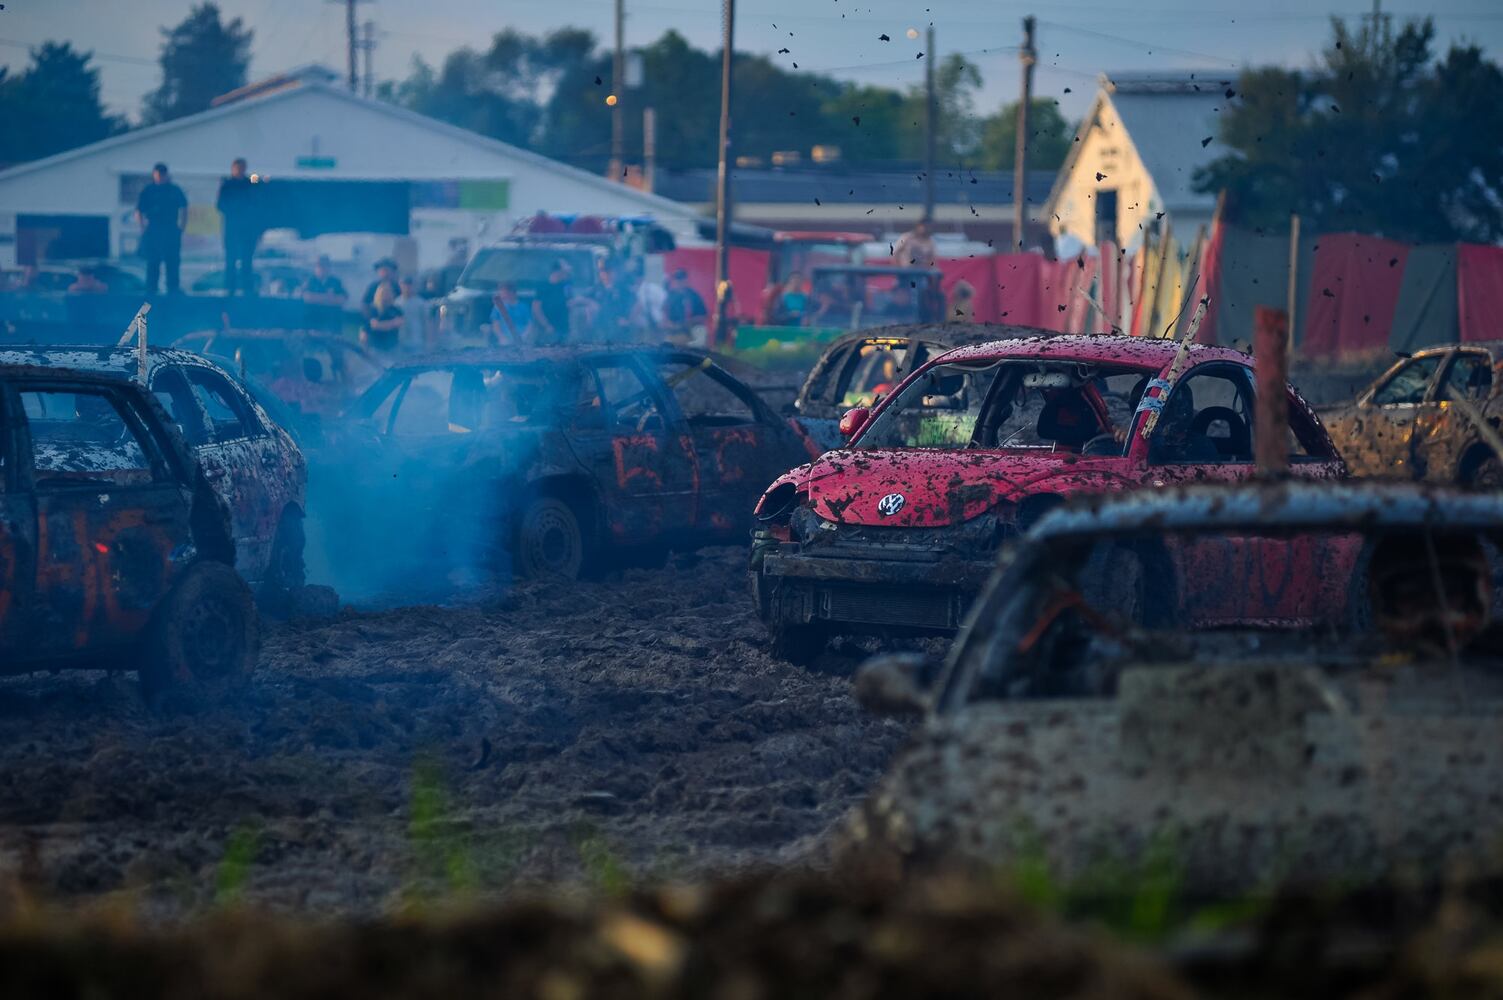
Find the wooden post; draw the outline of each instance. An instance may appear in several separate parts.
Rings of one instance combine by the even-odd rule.
[[[1259,305],[1255,309],[1253,351],[1256,363],[1256,387],[1254,445],[1257,474],[1265,478],[1280,478],[1288,473],[1288,397],[1287,393],[1289,345],[1287,313]]]
[[[707,347],[713,347],[727,337],[727,331],[731,290],[729,270],[730,228],[733,216],[730,176],[732,164],[732,102],[735,0],[722,0],[722,79],[716,200],[716,276],[714,325],[707,340]]]
[[[925,108],[924,185],[924,199],[923,220],[932,227],[934,223],[936,151],[938,120],[938,109],[935,79],[935,66],[937,59],[935,48],[935,31],[932,21],[927,30],[925,76]]]
[[[1298,317],[1297,311],[1298,293],[1298,258],[1301,222],[1299,214],[1291,214],[1291,220],[1286,307],[1288,348],[1287,353],[1292,353]]]
[[[1035,20],[1031,15],[1023,19],[1024,39],[1019,54],[1022,72],[1020,96],[1016,125],[1013,203],[1014,202],[1014,237],[1019,250],[1023,249],[1026,240],[1027,204],[1027,160],[1029,117],[1031,101],[1033,71],[1036,60],[1036,54],[1034,42]]]

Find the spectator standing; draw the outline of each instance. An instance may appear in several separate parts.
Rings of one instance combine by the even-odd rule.
[[[664,308],[664,332],[671,338],[685,338],[691,336],[694,325],[703,325],[708,320],[708,311],[703,299],[688,283],[688,273],[683,269],[678,269],[669,277]]]
[[[645,281],[642,275],[634,273],[631,281],[635,286],[631,325],[634,336],[639,340],[654,342],[659,339],[659,334],[664,325],[667,293],[663,283]]]
[[[539,286],[533,305],[532,326],[535,332],[534,339],[538,344],[550,344],[563,343],[568,339],[569,331],[570,301],[573,297],[572,268],[566,260],[561,258],[555,261],[546,282]]]
[[[396,298],[389,284],[378,284],[360,336],[362,346],[387,356],[394,354],[400,342],[400,335],[404,320],[402,311],[395,303]]]
[[[146,283],[148,294],[156,295],[162,270],[166,269],[166,290],[168,294],[180,293],[180,268],[182,231],[186,223],[188,202],[182,190],[171,181],[167,165],[159,162],[153,166],[151,183],[144,187],[138,199],[136,214],[142,228],[141,251],[146,260]]]
[[[966,279],[958,279],[951,290],[950,303],[950,314],[944,318],[948,321],[969,323],[975,321],[975,289]]]
[[[778,299],[776,314],[778,323],[789,326],[798,326],[802,324],[809,310],[809,295],[802,274],[794,271],[789,276]]]
[[[378,291],[383,287],[388,288],[389,300],[394,302],[401,292],[396,279],[397,271],[396,262],[390,258],[380,258],[373,266],[378,275],[367,287],[361,299],[362,311],[368,316],[372,313]]]
[[[399,280],[400,295],[395,303],[403,316],[400,339],[402,348],[409,353],[419,353],[429,349],[429,315],[427,302],[418,295],[413,280],[409,277],[404,277]]]
[[[252,262],[260,231],[256,219],[255,190],[256,180],[247,175],[247,161],[243,158],[237,158],[232,162],[229,176],[222,179],[215,205],[221,213],[225,254],[225,280],[226,294],[233,296],[237,291],[247,296],[256,294]]]
[[[313,305],[322,305],[342,307],[348,299],[347,293],[340,279],[331,272],[331,261],[327,255],[319,255],[314,266],[313,275],[304,282],[299,294],[304,302]]]
[[[490,316],[490,336],[496,343],[507,346],[521,346],[527,343],[527,337],[532,317],[532,307],[520,300],[514,283],[507,282],[499,285],[492,298],[492,308]]]
[[[634,294],[627,280],[602,259],[599,265],[599,282],[591,294],[595,305],[593,327],[597,340],[608,343],[625,343],[631,340],[631,316],[634,306]]]
[[[936,245],[927,222],[921,220],[909,231],[901,235],[894,246],[894,256],[896,265],[904,267],[934,267],[937,254]]]

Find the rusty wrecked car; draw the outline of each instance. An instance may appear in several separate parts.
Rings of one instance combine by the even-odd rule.
[[[204,474],[229,510],[236,553],[235,565],[266,605],[280,608],[305,581],[305,531],[307,466],[303,453],[291,436],[237,380],[209,359],[191,352],[167,348],[147,349],[145,382],[183,437]],[[0,363],[47,366],[95,372],[121,379],[140,378],[139,355],[136,348],[72,346],[0,349]]]
[[[316,457],[322,474],[319,503],[341,527],[333,563],[364,564],[373,545],[391,567],[513,572],[523,577],[576,577],[619,556],[658,557],[670,549],[746,539],[755,498],[768,478],[805,456],[793,430],[752,391],[700,352],[651,348],[582,346],[469,351],[412,360],[392,367],[370,388]]]
[[[0,674],[73,666],[136,670],[148,694],[182,682],[214,682],[243,677],[254,665],[258,643],[257,621],[250,589],[233,568],[235,553],[228,514],[158,403],[138,384],[101,374],[31,366],[0,365]]]
[[[854,407],[873,407],[880,398],[891,393],[903,379],[930,360],[955,347],[969,344],[1050,334],[1043,330],[998,324],[938,323],[881,327],[840,339],[828,347],[812,367],[797,393],[791,419],[813,458],[846,443],[839,429],[842,417]]]
[[[1323,410],[1322,416],[1334,441],[1355,476],[1408,479],[1486,489],[1503,489],[1503,441],[1497,433],[1503,422],[1503,349],[1499,345],[1469,344],[1426,349],[1399,361],[1348,404]]]
[[[1180,357],[1176,342],[1116,336],[1061,336],[1010,340],[957,348],[923,364],[873,409],[855,408],[844,417],[849,444],[785,474],[773,483],[757,504],[751,571],[754,597],[778,654],[799,663],[817,655],[832,634],[952,633],[989,574],[998,546],[1070,496],[1197,482],[1239,481],[1253,475],[1253,358],[1232,349],[1189,345]],[[1319,421],[1292,386],[1287,386],[1290,465],[1298,477],[1333,478],[1344,474],[1344,465]]]
[[[857,698],[874,710],[925,713],[916,737],[852,821],[848,846],[910,863],[960,859],[989,865],[1044,861],[1065,878],[1165,861],[1188,890],[1237,891],[1285,879],[1372,878],[1411,868],[1437,875],[1463,862],[1495,866],[1502,825],[1503,626],[1498,587],[1503,497],[1350,481],[1186,488],[1080,501],[1048,516],[1005,557],[931,685],[922,683],[921,655],[894,653],[869,659],[856,674]]]

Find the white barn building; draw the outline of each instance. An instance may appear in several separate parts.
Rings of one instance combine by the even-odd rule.
[[[235,157],[246,157],[254,174],[270,180],[323,184],[309,200],[331,209],[315,245],[349,267],[367,266],[377,255],[396,254],[405,271],[444,264],[453,240],[464,239],[473,247],[506,234],[514,222],[539,211],[611,215],[651,215],[677,235],[692,236],[697,211],[523,149],[345,90],[329,70],[315,65],[225,95],[204,112],[127,133],[0,172],[0,268],[57,259],[95,257],[128,258],[135,253],[141,232],[133,214],[137,196],[155,162],[165,162],[191,202],[183,252],[185,272],[197,261],[217,263],[222,255],[220,217],[214,206],[218,185]],[[272,230],[262,246],[295,239],[290,231]],[[361,235],[365,219],[379,219],[378,236]]]

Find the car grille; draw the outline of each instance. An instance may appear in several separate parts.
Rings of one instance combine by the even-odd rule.
[[[822,590],[821,599],[824,614],[829,620],[872,624],[932,628],[951,628],[958,624],[959,611],[957,598],[952,592],[943,590],[926,590],[886,587],[843,586],[838,585]]]

